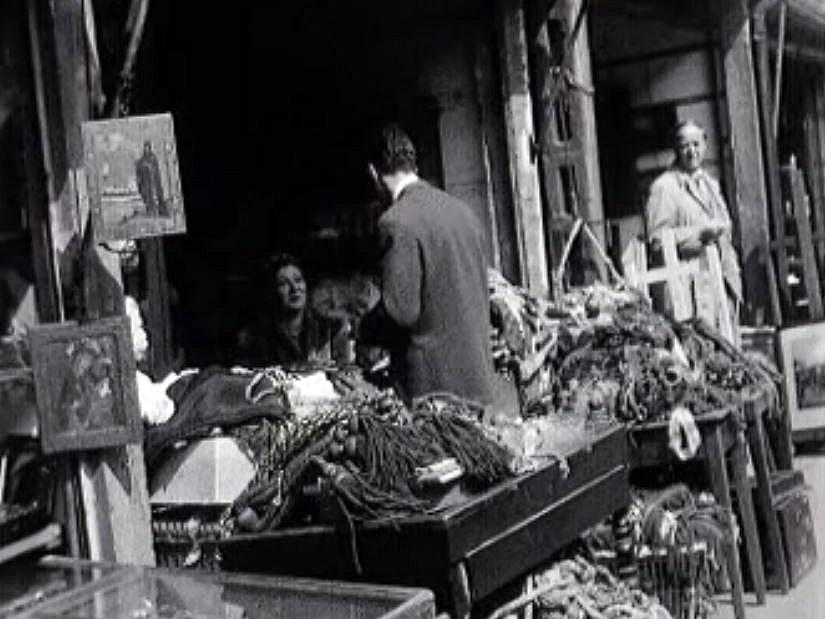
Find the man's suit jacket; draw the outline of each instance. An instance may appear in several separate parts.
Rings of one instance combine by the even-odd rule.
[[[397,200],[379,219],[378,226],[382,250],[381,267],[382,308],[398,329],[391,349],[394,372],[405,397],[411,398],[435,392],[447,392],[484,403],[491,402],[492,361],[489,345],[489,302],[484,234],[480,223],[467,205],[423,181],[418,181],[405,188]]]

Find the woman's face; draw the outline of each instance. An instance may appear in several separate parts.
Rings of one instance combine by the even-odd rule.
[[[306,283],[300,269],[294,265],[285,265],[276,272],[275,281],[275,295],[277,303],[280,309],[290,312],[295,312],[303,310],[306,304]]]

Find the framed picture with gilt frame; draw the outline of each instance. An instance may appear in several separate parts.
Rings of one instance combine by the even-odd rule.
[[[95,239],[100,242],[158,236],[184,232],[186,226],[173,121],[171,113],[86,122],[82,124],[85,178],[85,187],[79,187],[88,197]]]
[[[825,322],[819,322],[782,329],[779,333],[779,355],[785,382],[785,390],[792,434],[795,441],[818,440],[825,438]]]
[[[95,321],[87,324],[67,323],[39,325],[29,331],[35,394],[37,403],[40,440],[44,453],[79,451],[119,446],[142,441],[142,428],[135,379],[136,368],[127,316]]]

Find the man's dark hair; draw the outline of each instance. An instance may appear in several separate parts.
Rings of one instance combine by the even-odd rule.
[[[398,124],[391,123],[384,126],[376,137],[370,153],[370,161],[380,174],[392,174],[399,171],[417,173],[416,152],[412,140]]]

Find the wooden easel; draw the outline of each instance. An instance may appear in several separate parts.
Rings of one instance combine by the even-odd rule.
[[[726,293],[719,252],[714,245],[706,246],[703,255],[685,261],[679,258],[673,231],[666,228],[660,234],[664,266],[649,269],[646,243],[638,239],[631,240],[624,252],[622,258],[625,279],[628,285],[641,291],[650,299],[650,285],[664,283],[671,302],[673,318],[679,322],[695,317],[714,317],[713,323],[724,337],[730,341],[736,343],[736,334],[732,323],[728,298]],[[704,280],[704,285],[692,285],[700,279]]]

